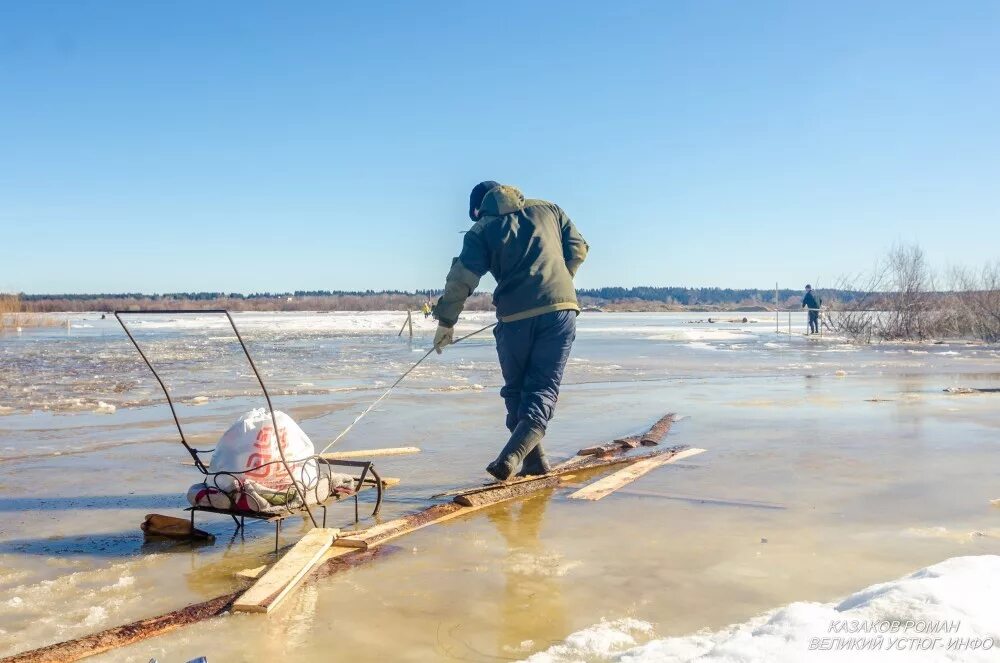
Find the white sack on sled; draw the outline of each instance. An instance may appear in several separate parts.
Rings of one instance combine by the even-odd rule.
[[[297,483],[307,488],[313,486],[317,479],[317,461],[311,458],[315,453],[315,447],[309,438],[291,417],[280,411],[274,411],[280,433],[275,437],[271,415],[263,408],[258,408],[241,416],[221,437],[212,455],[209,469],[209,473],[230,472],[234,475],[219,475],[213,483],[219,489],[227,492],[240,488],[241,482],[252,481],[271,490],[283,490],[291,485],[292,481],[282,463],[278,445],[280,440],[281,449]]]

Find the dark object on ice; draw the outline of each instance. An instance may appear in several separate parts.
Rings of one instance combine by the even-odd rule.
[[[811,285],[805,285],[806,291],[802,301],[802,308],[808,308],[808,333],[812,334],[819,333],[819,316],[822,300],[813,293]]]
[[[185,540],[214,541],[214,535],[194,527],[188,519],[158,514],[147,514],[144,521],[140,526],[146,537],[161,537]]]
[[[1000,388],[980,388],[958,387],[950,387],[943,390],[944,392],[954,394],[992,393],[1000,393]]]

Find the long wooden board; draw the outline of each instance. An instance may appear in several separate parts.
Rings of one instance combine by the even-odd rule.
[[[329,528],[313,528],[301,539],[242,595],[232,606],[234,612],[271,612],[281,601],[318,561],[331,546],[338,530]]]
[[[411,446],[407,447],[386,448],[363,450],[352,450],[331,452],[320,454],[320,458],[332,460],[344,459],[369,458],[402,455],[421,453],[421,448]]]
[[[702,453],[705,449],[695,448],[689,448],[675,453],[658,455],[654,457],[640,460],[609,475],[591,483],[581,488],[570,495],[571,499],[599,500],[660,466]]]

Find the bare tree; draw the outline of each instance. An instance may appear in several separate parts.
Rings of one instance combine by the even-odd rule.
[[[984,266],[978,274],[961,268],[952,271],[952,287],[955,292],[955,300],[962,331],[974,337],[990,343],[1000,342],[1000,262],[994,262]]]
[[[928,265],[923,251],[917,244],[897,244],[891,248],[887,255],[869,274],[855,277],[854,285],[845,281],[839,287],[843,290],[855,290],[862,293],[850,302],[835,302],[829,317],[831,328],[855,340],[868,343],[874,340],[923,340],[934,337],[953,335],[958,327],[953,307],[936,289],[934,274]]]

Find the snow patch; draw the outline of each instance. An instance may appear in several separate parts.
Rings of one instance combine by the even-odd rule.
[[[610,658],[637,646],[637,635],[650,635],[653,631],[653,626],[647,622],[629,618],[610,621],[605,621],[572,634],[563,643],[555,645],[547,650],[537,653],[526,659],[527,663],[566,663],[587,660],[617,660]]]
[[[987,663],[997,661],[1000,633],[1000,555],[955,557],[893,581],[872,585],[837,603],[797,602],[714,632],[706,630],[691,635],[654,639],[639,645],[636,637],[653,635],[650,624],[632,619],[604,622],[570,635],[565,641],[526,659],[531,663],[556,663],[574,661],[615,661],[623,663],[827,663],[845,661],[853,663],[877,663],[900,660],[923,662]],[[831,632],[831,624],[872,624],[876,628],[896,622],[915,625],[882,634],[882,649],[860,651],[810,650],[810,644],[821,638],[877,638],[879,633],[851,632]],[[941,637],[940,643],[925,651],[917,649],[890,650],[890,637],[909,640]],[[952,639],[985,639],[985,646],[948,649],[948,642]],[[943,624],[956,630],[929,632],[925,629]]]

